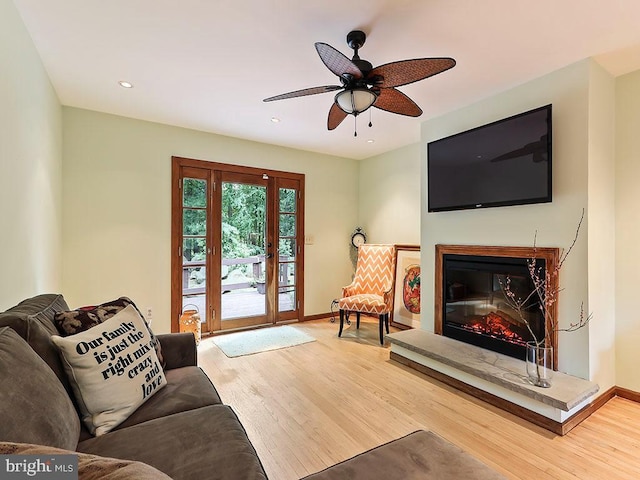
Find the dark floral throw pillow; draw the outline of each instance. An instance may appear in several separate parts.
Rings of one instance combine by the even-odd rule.
[[[153,333],[145,318],[132,300],[127,297],[120,297],[118,299],[95,306],[88,306],[69,311],[57,312],[54,317],[54,322],[61,336],[65,337],[85,331],[95,326],[104,322],[129,305],[132,305],[144,320],[150,334],[151,342],[154,346],[159,361],[164,369],[165,363],[161,351],[161,347],[160,343]]]

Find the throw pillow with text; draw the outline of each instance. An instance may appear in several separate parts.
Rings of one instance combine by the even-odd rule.
[[[134,411],[154,394],[166,385],[166,379],[155,351],[147,325],[134,306],[129,305],[107,320],[83,332],[66,337],[52,336],[53,343],[59,348],[63,363],[81,411],[83,421],[91,433],[98,436],[108,432],[124,421]]]

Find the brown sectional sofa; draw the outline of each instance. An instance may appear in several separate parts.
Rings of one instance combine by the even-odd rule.
[[[158,335],[166,365],[165,372],[167,384],[113,431],[98,437],[91,436],[81,423],[72,392],[57,352],[50,337],[57,333],[53,320],[53,313],[69,309],[62,295],[46,294],[28,299],[0,315],[0,416],[0,441],[40,445],[108,457],[138,461],[152,466],[176,480],[225,479],[267,479],[266,474],[244,429],[232,409],[222,403],[216,389],[198,365],[193,334],[178,334]]]

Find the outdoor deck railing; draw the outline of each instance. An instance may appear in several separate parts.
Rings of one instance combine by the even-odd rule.
[[[249,281],[223,284],[223,291],[229,291],[254,287],[258,279],[263,278],[263,267],[265,260],[265,255],[259,255],[250,257],[227,259],[222,258],[222,266],[228,266],[248,264],[252,264],[253,281]],[[196,295],[201,295],[205,293],[205,287],[197,287],[189,288],[190,269],[200,267],[205,267],[206,263],[201,261],[191,262],[185,261],[183,264],[183,276],[182,280],[183,290],[183,296]],[[279,269],[279,282],[281,286],[288,285],[289,263],[286,261],[291,257],[285,256],[280,256]]]

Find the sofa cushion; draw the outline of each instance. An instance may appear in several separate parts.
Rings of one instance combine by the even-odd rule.
[[[85,331],[107,320],[131,304],[143,320],[144,317],[133,301],[127,297],[118,297],[120,298],[94,306],[86,306],[74,310],[58,311],[53,318],[53,322],[58,332],[53,332],[64,337]],[[158,341],[148,323],[144,320],[151,336],[151,340],[161,365],[164,369],[164,361],[160,342]]]
[[[4,326],[0,331],[0,405],[0,441],[33,443],[68,449],[75,449],[79,436],[80,424],[76,410],[66,391],[53,372],[47,365],[15,331]]]
[[[72,391],[60,359],[57,349],[51,340],[51,336],[58,333],[53,321],[55,313],[69,308],[62,295],[56,294],[43,294],[25,300],[5,312],[0,313],[0,327],[9,327],[16,331],[49,366],[72,396]]]
[[[307,476],[302,480],[383,480],[392,479],[415,480],[454,480],[463,479],[486,480],[507,480],[502,475],[482,463],[455,445],[450,443],[432,432],[416,431],[406,436],[382,445],[330,467],[318,473]]]
[[[129,305],[107,320],[83,332],[68,337],[52,336],[53,343],[60,348],[60,352],[85,424],[92,434],[101,435],[112,429],[123,421],[135,410],[155,393],[167,384],[164,374],[152,345],[146,324],[133,306]]]
[[[216,390],[206,374],[198,367],[184,367],[165,371],[167,383],[165,387],[158,392],[134,412],[121,424],[117,428],[123,428],[157,418],[210,405],[217,405],[222,403]]]
[[[155,394],[130,415],[126,420],[113,429],[116,430],[124,428],[157,418],[210,405],[217,405],[222,403],[218,393],[209,379],[200,367],[190,366],[168,370],[164,371],[167,382],[166,386]],[[94,437],[82,424],[79,441],[85,440]],[[187,333],[193,343],[193,335]]]
[[[49,456],[70,455],[75,455],[78,460],[77,475],[83,480],[128,480],[132,479],[141,480],[172,480],[167,475],[144,463],[78,453],[73,451],[39,445],[19,443],[0,443],[0,455],[45,455]]]
[[[258,457],[243,428],[232,409],[224,404],[200,408],[149,421],[124,429],[112,431],[102,436],[89,439],[79,443],[77,451],[94,454],[140,461],[153,466],[176,480],[200,480],[204,479],[233,480],[241,479],[246,480],[267,479],[266,475]]]

